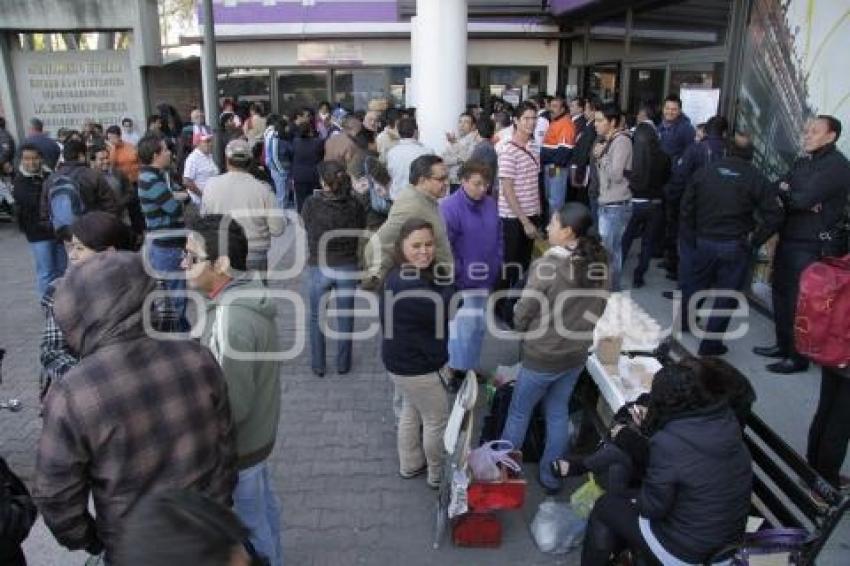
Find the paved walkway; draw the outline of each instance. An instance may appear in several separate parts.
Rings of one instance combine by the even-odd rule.
[[[525,510],[503,514],[504,538],[499,550],[457,549],[446,543],[438,551],[431,548],[435,495],[422,480],[401,480],[397,474],[394,419],[391,408],[392,391],[379,357],[377,339],[355,343],[353,372],[339,377],[331,371],[324,379],[315,378],[309,370],[308,349],[283,368],[282,414],[276,450],[272,457],[274,475],[283,504],[285,554],[288,565],[451,565],[578,564],[578,553],[558,557],[546,556],[535,549],[527,529],[542,495],[532,479]],[[12,225],[0,225],[0,307],[3,323],[0,327],[0,345],[8,350],[0,397],[18,396],[27,406],[21,414],[0,413],[0,451],[25,479],[31,478],[40,423],[37,414],[37,343],[42,322],[34,292],[31,262],[26,243]],[[800,450],[817,393],[815,374],[778,379],[760,373],[761,362],[746,354],[748,341],[733,345],[729,359],[752,377],[760,397],[757,409]],[[81,552],[68,556],[40,523],[24,546],[32,565],[82,564],[86,557]],[[670,287],[664,280],[650,278],[648,287],[635,296],[661,323],[667,322],[669,306],[659,296],[661,289]],[[295,321],[292,305],[281,300],[279,318],[283,347],[293,344],[305,321]],[[488,366],[516,361],[516,346],[487,340],[484,357]],[[833,558],[824,558],[819,564],[846,564],[850,535],[846,526],[835,536]],[[755,315],[751,341],[766,342],[771,335],[766,320]],[[300,292],[300,281],[293,280],[278,288]],[[286,237],[275,244],[278,254],[289,245]],[[329,362],[334,347],[328,345]],[[528,468],[530,478],[536,470]]]

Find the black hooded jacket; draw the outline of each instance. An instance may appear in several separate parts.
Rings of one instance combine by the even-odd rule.
[[[752,486],[751,458],[742,438],[741,427],[732,410],[723,403],[700,410],[681,414],[663,423],[650,439],[649,460],[643,485],[638,498],[638,507],[641,516],[649,520],[652,532],[666,550],[684,562],[701,563],[717,550],[739,539],[744,532],[750,505]]]

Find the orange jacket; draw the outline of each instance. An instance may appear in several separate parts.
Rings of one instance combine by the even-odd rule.
[[[543,140],[543,145],[541,153],[542,163],[546,164],[549,163],[561,166],[566,166],[569,162],[572,150],[575,147],[576,137],[575,125],[568,112],[560,117],[551,121]]]
[[[139,163],[136,149],[132,144],[123,141],[119,145],[110,147],[110,163],[130,179],[133,183],[137,182],[139,174]]]

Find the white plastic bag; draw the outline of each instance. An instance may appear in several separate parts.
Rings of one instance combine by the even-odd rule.
[[[499,481],[501,478],[500,464],[518,473],[521,467],[508,455],[514,450],[512,443],[502,440],[494,440],[485,443],[481,446],[470,451],[468,458],[468,464],[474,479],[480,481]]]
[[[583,540],[587,522],[576,514],[568,503],[558,502],[551,498],[547,498],[540,505],[531,525],[531,531],[536,544],[542,552],[557,554],[566,553],[580,546]]]

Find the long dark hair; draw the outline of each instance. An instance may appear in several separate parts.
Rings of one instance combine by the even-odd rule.
[[[684,361],[666,365],[655,374],[650,393],[645,426],[645,430],[651,434],[659,430],[669,421],[684,414],[706,408],[718,402],[716,397],[711,394],[705,387],[706,377],[700,373],[708,370],[705,367],[692,361]]]
[[[351,179],[342,163],[333,161],[324,161],[318,164],[317,169],[319,175],[322,181],[330,188],[333,195],[338,198],[344,198],[350,195],[352,187]]]
[[[650,181],[651,171],[653,160],[660,148],[658,136],[651,124],[641,123],[636,126],[633,137],[633,157],[630,181],[630,184],[634,191],[639,192],[646,189]]]
[[[431,232],[432,236],[435,236],[434,226],[429,222],[419,218],[409,218],[402,226],[394,247],[394,263],[396,267],[400,267],[408,263],[404,255],[403,246],[405,240],[414,232],[425,229]],[[434,278],[434,261],[426,270],[421,272],[422,276],[430,280]]]
[[[578,242],[573,254],[573,259],[583,263],[578,279],[579,283],[582,287],[606,287],[605,279],[589,278],[589,268],[595,264],[607,266],[607,252],[597,236],[591,233],[593,221],[590,209],[584,204],[577,202],[568,202],[556,213],[561,227],[570,227],[577,238]]]

